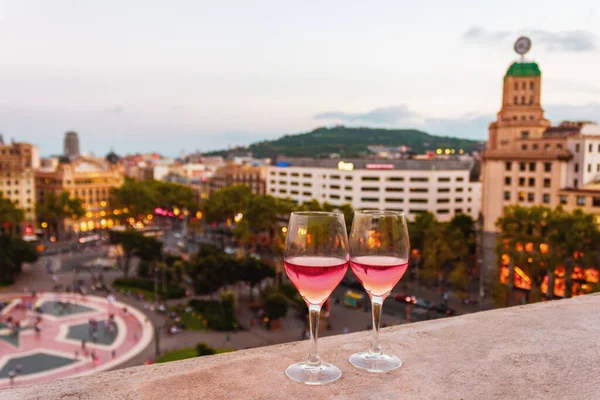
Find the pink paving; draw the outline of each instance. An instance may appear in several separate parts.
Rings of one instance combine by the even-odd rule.
[[[19,385],[43,382],[71,376],[83,375],[113,368],[140,353],[151,341],[153,334],[152,326],[143,313],[128,305],[117,302],[110,304],[106,299],[94,296],[85,296],[70,294],[59,294],[58,300],[86,307],[92,310],[70,315],[58,316],[42,313],[41,333],[36,333],[33,328],[38,312],[27,310],[27,303],[38,305],[58,299],[56,293],[44,293],[34,297],[18,294],[0,295],[0,301],[10,301],[10,304],[0,311],[0,323],[6,325],[9,317],[16,321],[20,321],[22,329],[19,334],[19,342],[17,347],[1,338],[2,334],[11,333],[0,325],[0,372],[14,358],[40,353],[71,359],[70,364],[34,373],[23,372],[14,379],[13,385]],[[66,338],[70,326],[88,324],[89,319],[106,320],[110,313],[114,314],[118,332],[112,343],[105,345],[88,341],[85,346],[90,353],[93,349],[99,361],[95,365],[90,356],[85,357],[80,340]],[[11,386],[9,378],[0,376],[0,389]],[[127,315],[122,309],[127,308]],[[115,359],[111,356],[115,351]]]

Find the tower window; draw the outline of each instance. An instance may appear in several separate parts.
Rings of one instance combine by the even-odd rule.
[[[531,96],[529,102],[530,105],[532,105],[534,101],[533,96]]]
[[[534,90],[534,83],[532,80],[530,83],[530,90]]]
[[[574,172],[577,173],[579,172],[579,165],[580,164],[576,163],[574,165]]]
[[[516,81],[514,84],[514,90],[518,90],[518,84]]]
[[[518,103],[518,98],[516,95],[514,98],[514,104],[517,105]]]
[[[522,96],[521,99],[521,104],[524,104],[522,105],[526,104],[525,97],[526,96]]]
[[[590,143],[588,147],[588,151],[590,152],[594,151],[592,149],[592,144]]]
[[[580,145],[578,142],[575,147],[575,152],[579,152],[580,150]]]
[[[521,134],[521,139],[528,139],[529,137],[529,132],[527,131],[522,131]]]
[[[523,120],[526,120],[526,116],[524,115],[523,114],[521,119]]]
[[[522,89],[526,89],[526,82],[523,82],[522,85]]]

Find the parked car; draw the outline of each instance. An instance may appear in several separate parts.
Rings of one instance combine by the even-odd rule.
[[[392,293],[391,296],[393,299],[402,303],[407,303],[412,304],[412,297],[407,295],[403,293]]]

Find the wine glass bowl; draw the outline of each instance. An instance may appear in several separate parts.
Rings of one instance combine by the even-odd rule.
[[[365,289],[371,299],[373,314],[373,337],[371,347],[368,351],[354,354],[350,357],[350,361],[354,366],[372,372],[386,372],[400,367],[402,363],[398,357],[383,353],[379,341],[379,329],[382,305],[385,299],[405,273],[408,265],[409,245],[408,233],[405,216],[402,212],[379,210],[360,210],[355,212],[349,243],[350,247],[350,265],[354,273]]]
[[[321,361],[317,351],[317,337],[321,306],[322,306],[345,275],[348,267],[348,243],[344,218],[341,213],[329,212],[293,212],[290,217],[284,253],[284,264],[286,273],[292,283],[297,289],[309,308],[310,338],[310,348],[308,360],[291,365],[286,370],[286,375],[293,380],[311,385],[318,385],[333,382],[341,377],[341,371],[333,365]]]

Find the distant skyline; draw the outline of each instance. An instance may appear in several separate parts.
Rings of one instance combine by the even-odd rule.
[[[600,121],[600,73],[600,14],[595,1],[506,1],[499,3],[437,0],[425,3],[401,1],[307,1],[295,4],[277,1],[177,1],[37,1],[19,2],[0,0],[0,130],[6,142],[12,138],[38,145],[42,155],[61,154],[64,132],[73,130],[79,133],[81,151],[105,155],[112,147],[118,154],[157,151],[167,155],[224,148],[311,130],[319,126],[344,125],[420,129],[432,134],[485,139],[488,125],[500,108],[502,79],[507,67],[519,57],[512,50],[513,41],[522,34],[532,37],[533,47],[527,58],[539,63],[543,73],[542,105],[553,124],[567,118]]]

